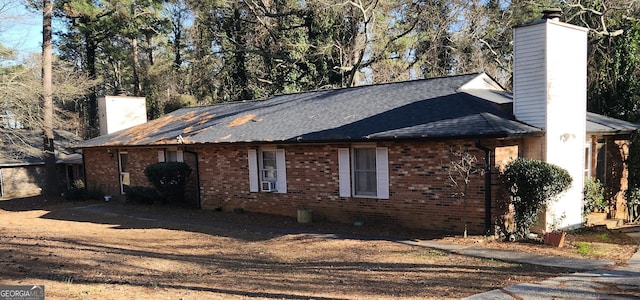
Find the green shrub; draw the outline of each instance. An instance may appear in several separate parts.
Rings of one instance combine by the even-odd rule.
[[[157,200],[162,198],[157,189],[151,187],[139,186],[127,186],[125,189],[125,194],[127,202],[142,204],[146,204],[151,205]]]
[[[632,222],[636,222],[640,221],[640,132],[634,131],[631,135],[630,139],[629,152],[626,162],[628,166],[628,188],[625,192],[625,196],[627,203],[627,221]]]
[[[534,224],[541,209],[545,207],[549,201],[553,199],[559,194],[564,191],[571,185],[572,179],[569,173],[565,169],[542,161],[524,158],[518,158],[508,163],[502,176],[503,182],[510,196],[510,200],[514,207],[515,230],[514,235],[516,239],[524,239],[530,231],[530,227]]]
[[[73,201],[79,201],[86,200],[88,199],[87,194],[88,193],[83,180],[81,179],[77,179],[72,182],[72,186],[64,192],[64,196],[66,200]]]
[[[605,195],[604,188],[598,179],[589,178],[585,182],[583,193],[583,217],[593,212],[603,212],[606,206]]]
[[[184,204],[184,197],[186,181],[191,172],[191,168],[186,163],[180,162],[160,162],[147,166],[144,172],[146,177],[159,192],[164,200],[163,202],[167,202],[180,205]]]
[[[104,194],[100,190],[94,189],[89,189],[85,187],[73,187],[68,189],[64,192],[64,196],[66,200],[73,201],[96,200],[101,200]]]
[[[634,223],[640,221],[640,188],[632,188],[625,191],[625,195],[627,208],[627,221]]]
[[[102,200],[104,195],[104,194],[101,190],[97,189],[86,189],[86,196],[85,194],[86,199],[91,200]]]
[[[87,200],[87,192],[85,188],[71,187],[73,188],[68,189],[64,194],[65,199],[71,201],[78,201]]]

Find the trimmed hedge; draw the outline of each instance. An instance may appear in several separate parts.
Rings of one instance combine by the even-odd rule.
[[[125,195],[128,202],[151,205],[157,200],[163,199],[159,192],[155,188],[142,186],[127,186],[125,189]]]
[[[182,162],[160,162],[149,165],[145,169],[144,174],[161,195],[164,203],[183,205],[185,198],[185,189],[186,181],[192,170],[190,166]]]
[[[73,187],[66,190],[64,193],[65,200],[72,201],[98,200],[100,200],[102,196],[102,192],[98,190],[92,189],[88,189],[85,187]]]

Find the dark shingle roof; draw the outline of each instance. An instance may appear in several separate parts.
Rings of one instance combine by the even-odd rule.
[[[0,131],[0,166],[15,166],[26,165],[43,164],[43,132],[38,130],[16,129],[4,129]],[[57,162],[74,163],[82,163],[70,160],[77,157],[72,148],[82,139],[69,132],[61,131],[55,131],[54,142],[55,151]]]
[[[495,99],[487,100],[475,95],[490,92],[460,89],[463,85],[484,74],[471,74],[457,76],[309,92],[275,96],[264,100],[240,102],[198,107],[183,108],[145,124],[83,142],[77,146],[83,148],[107,146],[131,146],[179,144],[178,135],[185,144],[255,142],[295,142],[354,141],[411,138],[496,137],[543,134],[541,130],[514,120],[513,115],[501,108],[501,103],[509,102],[509,96],[497,91],[491,93]]]
[[[640,125],[633,123],[597,114],[588,112],[587,115],[587,133],[590,134],[611,135],[624,134],[629,134],[636,130],[640,130]]]

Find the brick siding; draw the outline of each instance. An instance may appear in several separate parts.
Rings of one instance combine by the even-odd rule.
[[[197,153],[197,162],[201,205],[203,209],[220,209],[228,211],[241,208],[247,211],[296,217],[298,209],[311,209],[313,218],[345,223],[361,221],[367,224],[382,224],[415,228],[461,231],[463,227],[464,201],[455,195],[461,191],[452,186],[448,171],[451,161],[456,159],[450,149],[464,149],[478,158],[477,169],[484,169],[484,151],[475,147],[473,142],[462,141],[436,142],[377,143],[376,147],[388,147],[390,200],[339,196],[338,159],[338,148],[351,148],[352,144],[309,145],[305,144],[283,145],[278,147],[285,149],[287,184],[287,193],[249,192],[249,181],[247,153],[249,149],[259,149],[259,147],[247,145],[211,145],[185,148],[189,152]],[[115,195],[119,188],[117,149],[111,149],[112,157],[106,149],[84,149],[87,185]],[[485,221],[485,180],[483,174],[474,174],[471,179],[467,194],[467,217],[470,232],[480,233],[484,231]],[[128,149],[131,185],[149,185],[143,173],[146,166],[157,161],[157,149],[147,148]],[[495,197],[501,196],[500,187],[497,183],[497,170],[492,170],[492,220],[501,213]],[[501,145],[495,144],[484,145],[493,148]],[[492,163],[497,159],[492,155]]]
[[[88,189],[97,190],[104,194],[108,194],[116,197],[120,194],[120,181],[119,160],[118,156],[120,152],[127,152],[128,158],[128,167],[130,182],[130,186],[151,186],[144,173],[145,166],[158,162],[157,149],[145,148],[138,148],[134,149],[126,149],[122,150],[114,149],[86,149],[82,151],[85,159],[86,184]]]

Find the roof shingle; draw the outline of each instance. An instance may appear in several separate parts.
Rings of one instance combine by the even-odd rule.
[[[500,137],[543,134],[542,130],[515,120],[511,113],[505,111],[500,104],[511,101],[503,91],[468,91],[461,89],[463,85],[483,74],[469,74],[456,76],[328,90],[274,96],[265,100],[239,102],[197,107],[183,108],[145,124],[83,142],[78,147],[83,148],[109,146],[132,146],[178,144],[178,135],[187,144],[257,142],[323,142],[339,140],[350,141],[427,138],[480,137]],[[492,95],[490,100],[475,95],[483,94]]]
[[[398,139],[471,138],[508,137],[545,134],[543,130],[516,120],[511,111],[512,95],[502,89],[485,74],[480,73],[428,79],[281,95],[262,100],[237,102],[198,107],[183,108],[157,119],[135,127],[79,143],[78,148],[121,146],[134,146],[225,143],[272,142],[286,143],[293,142],[368,141]],[[640,128],[639,125],[587,112],[587,132],[593,134],[627,134]]]

